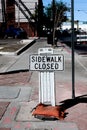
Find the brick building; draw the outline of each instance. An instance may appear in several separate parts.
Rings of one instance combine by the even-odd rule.
[[[4,0],[4,4],[3,2],[2,4],[3,0],[0,0],[0,21],[1,23],[6,22],[6,26],[8,27],[13,25],[15,27],[21,27],[27,32],[28,36],[37,36],[36,20],[33,16],[32,14],[36,13],[35,12],[35,8],[36,8],[38,4],[38,0]]]

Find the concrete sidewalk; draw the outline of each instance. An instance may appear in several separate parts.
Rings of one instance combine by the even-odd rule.
[[[51,121],[47,120],[44,121],[33,117],[31,111],[38,103],[38,98],[39,98],[38,94],[39,90],[39,80],[38,76],[39,72],[32,72],[28,71],[28,64],[27,60],[29,60],[29,55],[24,54],[19,58],[18,58],[17,62],[13,62],[15,63],[7,69],[6,70],[7,73],[2,73],[0,76],[0,130],[86,130],[87,126],[86,120],[87,118],[87,95],[84,94],[87,90],[87,83],[82,81],[78,79],[76,83],[76,97],[78,98],[72,99],[70,98],[72,97],[71,82],[70,73],[65,70],[71,69],[71,58],[70,49],[65,45],[61,46],[61,44],[60,43],[59,47],[55,48],[54,51],[55,54],[63,54],[65,58],[65,63],[66,67],[64,71],[62,72],[55,72],[55,76],[56,96],[56,104],[58,105],[62,105],[66,110],[66,116],[63,121],[55,120]],[[41,47],[42,45],[38,43],[38,47]],[[46,45],[44,46],[49,46],[44,42],[42,43]],[[25,66],[25,71],[20,71],[23,70],[23,69]],[[78,66],[78,63],[76,63],[76,66]],[[70,68],[67,68],[67,64],[68,66]],[[18,70],[13,72],[13,70]],[[68,75],[66,78],[66,74]]]

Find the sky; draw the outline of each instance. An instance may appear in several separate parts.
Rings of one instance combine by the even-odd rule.
[[[80,20],[78,21],[83,22],[87,21],[87,0],[73,0],[74,2],[74,19],[76,20]],[[62,1],[67,4],[68,7],[71,7],[71,0],[55,0],[58,1]],[[43,4],[46,6],[51,3],[52,0],[43,0]],[[66,14],[70,17],[71,15],[71,13]]]

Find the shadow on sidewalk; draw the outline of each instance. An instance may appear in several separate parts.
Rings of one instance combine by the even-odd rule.
[[[87,103],[87,95],[81,95],[83,96],[79,96],[74,99],[69,99],[59,102],[62,103],[61,107],[65,109],[63,110],[65,110],[74,106],[80,103]]]
[[[63,104],[60,105],[61,107],[64,111],[67,110],[67,109],[72,107],[80,103],[87,103],[87,95],[81,95],[83,96],[79,96],[74,99],[69,99],[59,102]],[[66,112],[64,118],[70,113]]]

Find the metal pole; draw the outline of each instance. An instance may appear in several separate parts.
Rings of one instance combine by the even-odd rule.
[[[55,45],[55,0],[52,1],[53,3],[52,7],[53,5],[52,13],[53,11],[53,45]]]
[[[75,96],[75,75],[74,71],[75,73],[74,60],[74,0],[71,0],[71,23],[72,33],[71,37],[72,51],[72,97],[74,100]]]

